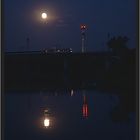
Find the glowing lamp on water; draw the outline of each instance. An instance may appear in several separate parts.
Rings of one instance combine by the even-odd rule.
[[[50,125],[50,120],[46,118],[45,119],[44,121],[44,125],[47,129]]]

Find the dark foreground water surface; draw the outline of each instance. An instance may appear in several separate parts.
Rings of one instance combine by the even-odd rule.
[[[66,91],[53,91],[30,93],[32,92],[20,93],[5,93],[5,119],[4,121],[5,125],[4,134],[5,140],[59,140],[57,139],[64,140],[136,140],[136,115],[135,111],[125,111],[123,104],[120,104],[120,99],[118,95],[113,93],[109,94],[110,93],[101,92],[94,90],[68,90]],[[44,121],[46,118],[49,122],[48,127],[44,127]]]

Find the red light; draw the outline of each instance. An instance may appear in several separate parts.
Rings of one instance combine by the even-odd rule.
[[[85,110],[85,116],[88,117],[88,108],[86,103]]]
[[[83,105],[83,118],[85,115],[85,107]]]
[[[88,113],[88,104],[86,103],[87,101],[86,100],[86,96],[84,94],[83,98],[83,102],[84,101],[82,110],[83,112],[83,117],[87,118],[89,114]]]
[[[86,25],[81,25],[80,28],[82,29],[86,29]]]
[[[88,117],[88,108],[87,104],[84,104],[83,107],[83,117]]]

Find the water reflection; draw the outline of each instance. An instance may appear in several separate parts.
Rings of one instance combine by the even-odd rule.
[[[83,106],[82,110],[83,116],[84,118],[88,118],[88,114],[89,116],[88,111],[88,106],[86,96],[85,91],[83,91]]]
[[[50,115],[48,109],[44,110],[44,124],[45,128],[51,127],[50,126],[50,116],[49,118]]]
[[[50,125],[50,119],[46,117],[45,117],[44,121],[44,125],[47,129]]]
[[[119,121],[120,122],[115,122],[112,120],[111,113],[114,109],[114,108],[118,106],[120,101],[118,96],[113,94],[108,94],[101,92],[90,90],[92,91],[82,90],[76,90],[70,89],[72,90],[53,91],[43,92],[31,94],[32,93],[18,94],[20,93],[14,94],[6,94],[5,103],[6,108],[5,109],[5,130],[6,140],[10,140],[12,139],[16,140],[23,139],[29,139],[28,136],[30,136],[30,140],[34,140],[39,139],[43,140],[48,139],[48,140],[67,139],[71,139],[76,140],[78,139],[82,140],[89,139],[96,139],[100,140],[105,139],[112,140],[125,140],[123,139],[131,140],[135,140],[135,116],[134,112],[129,112],[129,116],[131,113],[131,119],[126,123]],[[21,118],[22,122],[17,119],[17,118]],[[29,110],[29,103],[30,101],[30,113]],[[30,100],[27,99],[30,97]]]

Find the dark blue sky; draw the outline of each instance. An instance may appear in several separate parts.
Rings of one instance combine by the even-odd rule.
[[[4,0],[4,11],[5,41],[4,50],[9,51],[23,51],[27,50],[26,43],[26,38],[29,37],[30,39],[30,50],[41,50],[45,48],[50,48],[56,46],[56,44],[62,48],[71,47],[75,51],[81,51],[81,39],[80,24],[83,23],[87,24],[88,27],[87,32],[87,39],[86,46],[88,51],[98,51],[107,50],[106,42],[108,38],[107,36],[109,32],[111,36],[125,35],[130,38],[129,47],[136,47],[136,37],[137,25],[136,27],[137,19],[137,5],[136,0],[108,0],[104,1],[98,0],[62,0],[16,0]],[[48,23],[44,24],[41,20],[40,15],[44,9],[48,14]]]

